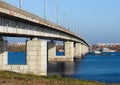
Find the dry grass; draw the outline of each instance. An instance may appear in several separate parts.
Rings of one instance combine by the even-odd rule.
[[[78,80],[77,79],[67,78],[62,78],[62,77],[57,75],[53,76],[38,76],[36,75],[22,74],[12,72],[4,71],[0,71],[0,85],[108,85],[110,84],[101,83],[93,81]],[[111,84],[114,85],[119,85],[117,84]]]

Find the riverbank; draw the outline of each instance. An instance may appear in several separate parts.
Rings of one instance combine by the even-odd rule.
[[[41,76],[26,74],[21,74],[13,72],[4,71],[0,71],[0,85],[108,85],[110,84],[101,83],[93,81],[80,80],[68,78],[64,78],[60,76],[56,75],[52,76]],[[114,85],[119,85],[117,84],[111,84]]]

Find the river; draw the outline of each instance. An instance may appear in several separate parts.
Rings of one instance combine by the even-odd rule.
[[[120,83],[120,53],[118,52],[114,53],[104,53],[101,55],[91,55],[89,54],[84,57],[84,58],[79,61],[73,62],[48,62],[48,75],[57,74],[59,74],[63,76],[66,76],[78,79],[89,80],[93,80],[101,82],[110,83]],[[26,60],[25,53],[23,52],[9,52],[8,55],[9,55],[8,58],[8,64],[26,64]]]

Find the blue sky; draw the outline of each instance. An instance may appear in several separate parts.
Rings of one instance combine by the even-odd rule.
[[[67,28],[71,28],[69,29],[71,30],[82,36],[91,44],[95,44],[99,42],[107,43],[115,43],[115,42],[119,43],[120,41],[119,37],[120,35],[120,0],[58,0],[58,4],[59,9],[58,13],[59,17],[59,25],[61,25]],[[43,11],[44,4],[43,0],[22,0],[23,2],[22,9],[26,10],[35,14],[41,17],[44,17],[44,9]],[[56,13],[56,2],[57,0],[46,0],[46,18],[55,23],[56,23],[57,19],[56,18],[57,11]],[[19,0],[3,0],[5,1],[18,7],[19,7]]]

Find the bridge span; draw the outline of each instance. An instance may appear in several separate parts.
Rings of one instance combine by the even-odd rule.
[[[0,1],[0,38],[1,36],[0,43],[0,70],[8,70],[17,72],[22,73],[28,73],[40,75],[47,75],[47,55],[49,61],[74,61],[74,57],[79,58],[81,58],[81,55],[83,55],[87,53],[89,48],[89,44],[80,36],[62,27],[44,19],[37,16],[28,12],[13,6],[6,3],[2,1]],[[8,53],[7,46],[7,41],[2,39],[3,36],[22,37],[27,37],[32,39],[26,42],[27,50],[26,48],[27,55],[26,53],[27,61],[26,65],[8,65],[7,59],[8,61],[7,51]],[[59,40],[64,41],[65,49],[65,56],[62,56],[58,58],[56,56],[56,45],[54,41],[55,40]],[[48,42],[47,44],[47,40],[51,40],[51,42]]]

